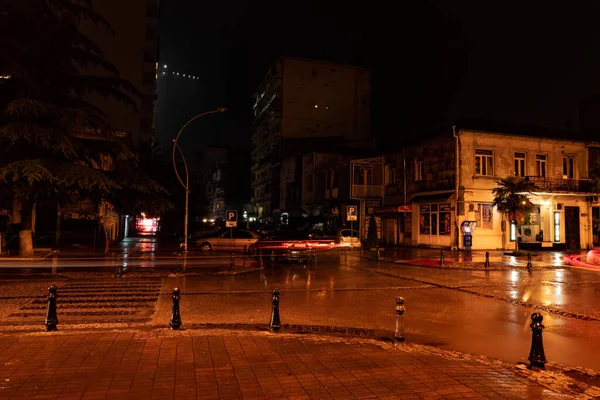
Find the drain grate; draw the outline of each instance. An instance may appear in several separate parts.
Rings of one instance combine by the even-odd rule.
[[[80,324],[85,323],[109,323],[146,322],[150,320],[160,293],[162,279],[129,279],[125,282],[119,280],[111,281],[99,281],[95,283],[84,282],[80,283],[70,282],[59,288],[57,306],[58,315],[60,323]],[[9,314],[7,320],[2,324],[38,324],[45,319],[47,304],[47,298],[36,298],[23,305],[18,312]]]

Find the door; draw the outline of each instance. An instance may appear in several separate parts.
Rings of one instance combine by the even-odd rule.
[[[565,236],[566,246],[567,250],[576,250],[580,249],[580,220],[579,207],[574,207],[566,206],[565,209]]]

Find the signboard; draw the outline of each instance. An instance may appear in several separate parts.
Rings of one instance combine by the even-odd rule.
[[[358,206],[354,205],[348,205],[347,208],[347,221],[357,221],[358,211]]]
[[[373,214],[375,209],[382,206],[382,201],[381,197],[376,199],[366,199],[365,201],[365,205],[367,212],[367,214]]]
[[[226,213],[226,227],[231,228],[237,227],[237,211],[235,210],[227,210]]]

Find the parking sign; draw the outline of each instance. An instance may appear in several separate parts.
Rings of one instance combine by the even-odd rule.
[[[230,227],[232,228],[237,227],[237,211],[235,210],[230,210],[226,211],[226,227]]]
[[[348,205],[347,208],[347,220],[350,221],[355,221],[357,220],[358,210],[358,206],[352,205]]]

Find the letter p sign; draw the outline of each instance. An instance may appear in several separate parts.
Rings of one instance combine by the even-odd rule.
[[[226,227],[230,227],[232,228],[237,227],[237,211],[235,210],[227,210],[226,213]]]
[[[358,210],[358,206],[354,205],[348,205],[346,211],[347,217],[347,221],[355,221],[357,220]]]

